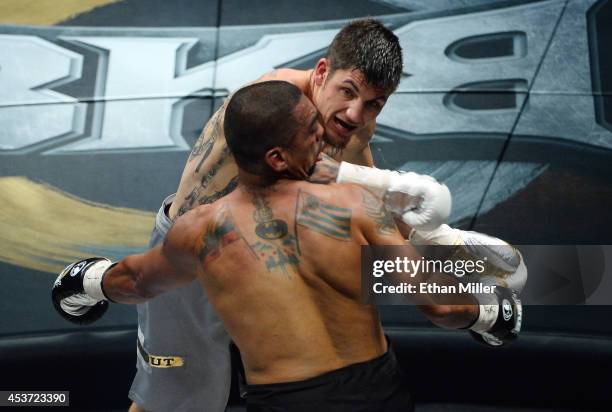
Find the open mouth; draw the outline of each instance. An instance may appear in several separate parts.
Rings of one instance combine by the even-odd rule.
[[[351,132],[357,128],[357,126],[355,126],[343,121],[336,116],[334,116],[334,122],[337,128],[342,134],[346,134]]]

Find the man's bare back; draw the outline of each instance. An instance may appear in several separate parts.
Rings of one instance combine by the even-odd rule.
[[[180,219],[171,233],[191,238],[203,265],[198,277],[204,284],[210,299],[242,354],[248,382],[252,384],[294,381],[309,378],[347,365],[370,360],[385,353],[387,347],[375,306],[361,304],[360,246],[370,244],[401,244],[403,240],[381,202],[365,190],[353,185],[318,185],[300,181],[285,180],[267,188],[249,188],[242,185],[234,192],[214,204],[197,208]],[[168,241],[174,241],[171,234]]]

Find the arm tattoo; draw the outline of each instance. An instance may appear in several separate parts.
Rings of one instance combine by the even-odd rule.
[[[336,161],[330,156],[324,153],[321,153],[322,164],[325,168],[331,172],[335,173],[337,175],[340,163]]]
[[[225,196],[231,192],[237,187],[238,181],[238,176],[234,176],[223,189],[214,193],[210,195],[205,195],[201,197],[198,201],[200,205],[204,204],[208,204],[212,203]]]
[[[249,246],[249,250],[254,253],[238,229],[227,205],[222,205],[216,215],[204,234],[202,247],[199,252],[199,257],[204,266],[218,258],[223,248],[237,241],[242,240]]]
[[[195,143],[189,158],[189,161],[193,160],[195,157],[202,156],[195,170],[195,173],[199,172],[203,162],[207,159],[211,152],[215,142],[221,131],[222,123],[222,116],[226,107],[225,102],[214,114],[207,123],[201,135]]]
[[[298,206],[296,209],[296,218],[297,224],[308,228],[329,237],[344,241],[351,241],[351,210],[327,204],[321,201],[316,196],[300,190],[298,193]]]
[[[391,235],[397,233],[397,228],[394,221],[393,216],[385,207],[383,203],[368,191],[362,189],[363,203],[367,215],[375,221],[377,233],[381,235]]]
[[[184,202],[181,205],[179,209],[175,218],[180,216],[182,215],[191,209],[195,202],[198,196],[199,192],[199,188],[195,188],[184,198]]]
[[[212,203],[230,192],[236,187],[237,180],[233,179],[220,191],[211,194],[206,192],[208,186],[224,163],[230,156],[229,148],[225,145],[221,151],[216,161],[211,165],[210,170],[201,177],[199,186],[192,189],[190,193],[186,196],[178,211],[177,216],[180,216],[190,210],[198,204],[203,204]],[[198,163],[192,174],[198,176],[205,162],[210,156],[213,150],[215,143],[222,134],[223,120],[226,107],[229,99],[225,101],[208,121],[201,135],[194,145],[188,161],[191,161],[199,157]],[[222,138],[221,143],[226,143]]]
[[[210,154],[214,145],[215,140],[216,136],[213,135],[207,136],[207,128],[203,133],[198,139],[194,145],[189,157],[188,161],[192,160],[196,157],[202,155],[202,157],[195,170],[198,171],[202,163]]]
[[[232,179],[225,188],[210,195],[201,194],[206,188],[222,166],[226,162],[229,157],[230,152],[228,147],[224,147],[218,161],[214,163],[208,173],[202,176],[199,187],[193,188],[189,194],[185,198],[176,216],[180,216],[190,210],[198,204],[204,204],[211,203],[222,197],[232,191],[237,186],[237,176]]]
[[[202,176],[200,184],[202,188],[206,188],[210,182],[215,176],[221,167],[225,162],[228,158],[230,153],[229,147],[225,146],[223,149],[217,162],[213,164],[209,172]]]
[[[201,167],[210,154],[212,150],[214,144],[219,135],[221,128],[222,123],[221,119],[220,112],[217,112],[213,125],[213,128],[209,140],[208,138],[209,145],[205,148],[205,152],[200,160],[195,170],[195,174],[199,173]]]

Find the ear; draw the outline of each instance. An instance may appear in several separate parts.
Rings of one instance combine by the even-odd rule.
[[[330,69],[329,65],[329,61],[325,58],[321,58],[317,63],[314,70],[314,81],[317,86],[321,86],[323,85],[328,74]]]
[[[265,162],[273,171],[278,173],[283,172],[288,168],[284,151],[281,147],[274,147],[266,152],[264,158]]]

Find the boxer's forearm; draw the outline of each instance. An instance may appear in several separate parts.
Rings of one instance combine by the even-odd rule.
[[[430,293],[420,301],[429,301],[428,305],[418,305],[431,322],[440,327],[452,329],[468,328],[478,317],[479,311],[478,302],[474,296],[466,292],[461,293]],[[437,274],[427,275],[426,283],[438,286],[442,290],[459,290],[459,280],[454,276],[450,276],[446,274]]]
[[[520,252],[507,242],[483,233],[454,229],[447,225],[442,225],[437,230],[427,232],[412,230],[407,237],[404,230],[400,230],[404,236],[408,238],[411,245],[416,248],[418,252],[426,258],[442,258],[441,253],[446,254],[446,258],[479,261],[484,264],[484,271],[476,277],[482,282],[510,288],[520,293],[524,288],[528,275],[527,268]]]
[[[411,292],[404,295],[410,304],[416,305],[431,322],[440,327],[452,329],[460,329],[469,327],[476,321],[480,312],[478,300],[472,295],[466,292],[461,292],[459,285],[459,280],[456,276],[443,273],[431,272],[426,265],[412,265],[410,276],[406,276],[407,271],[394,270],[384,274],[389,286],[402,286]],[[403,247],[385,249],[390,255],[381,255],[380,259],[384,261],[415,262],[422,261],[423,257],[412,245],[404,243]],[[404,240],[398,231],[394,235],[371,240],[369,244],[381,246],[401,244]]]
[[[194,280],[197,276],[199,264],[198,257],[193,254],[192,245],[192,238],[188,237],[190,228],[200,228],[190,218],[178,219],[182,222],[173,226],[182,226],[180,230],[170,230],[163,243],[144,253],[130,255],[114,265],[108,258],[92,257],[69,264],[58,276],[52,287],[52,301],[57,312],[66,319],[76,324],[88,324],[94,322],[104,314],[108,307],[108,300],[126,304],[135,304],[140,303],[171,289],[176,288]]]
[[[104,277],[102,287],[106,296],[111,300],[115,302],[127,304],[135,304],[143,302],[155,296],[154,290],[144,274],[143,269],[144,264],[143,259],[143,254],[128,256],[107,271]]]
[[[470,304],[466,305],[434,305],[418,306],[431,322],[440,327],[450,329],[465,329],[472,325],[478,317],[479,312],[479,308],[477,304]]]
[[[361,166],[374,167],[373,158],[369,144],[367,142],[365,146],[357,148],[348,147],[341,152],[340,160],[337,160],[328,153],[324,152],[321,153],[321,160],[316,163],[314,173],[307,179],[312,183],[323,183],[323,184],[335,182],[338,175],[340,161],[344,161]],[[333,149],[328,147],[329,151],[333,153]],[[367,140],[369,141],[372,137],[371,134]]]
[[[317,161],[313,173],[309,176],[308,181],[311,183],[327,184],[330,183],[335,182],[338,175],[339,163],[330,156],[324,153],[321,153],[321,160]]]
[[[158,246],[145,253],[128,256],[109,269],[104,275],[102,288],[106,296],[112,301],[127,304],[135,304],[143,302],[169,290],[176,288],[195,279],[195,274],[190,271],[179,271],[176,264],[169,262],[162,252],[162,247]]]
[[[413,228],[423,230],[432,230],[438,227],[446,221],[450,214],[452,201],[450,191],[447,187],[430,176],[417,174],[413,172],[402,172],[366,167],[345,162],[341,162],[338,172],[337,183],[350,183],[384,192],[383,200],[387,209],[392,212]]]

